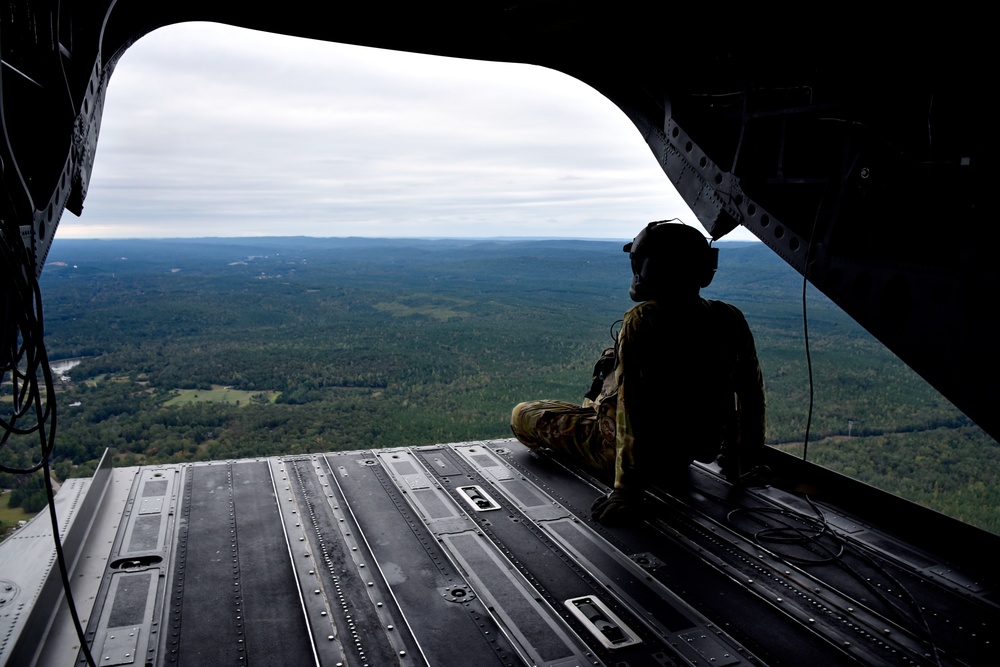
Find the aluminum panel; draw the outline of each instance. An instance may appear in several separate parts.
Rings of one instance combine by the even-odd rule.
[[[578,664],[592,663],[593,658],[584,655],[571,638],[570,631],[552,609],[542,603],[528,585],[488,544],[482,537],[472,533],[443,536],[443,540],[452,555],[457,559],[477,594],[482,598],[514,641],[525,653],[529,663],[535,665]]]

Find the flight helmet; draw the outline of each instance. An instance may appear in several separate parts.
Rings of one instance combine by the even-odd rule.
[[[655,221],[647,224],[632,241],[623,247],[623,251],[629,252],[633,276],[629,293],[632,300],[638,302],[654,299],[667,294],[699,289],[710,284],[717,268],[718,249],[710,246],[700,231],[683,223],[668,221]]]

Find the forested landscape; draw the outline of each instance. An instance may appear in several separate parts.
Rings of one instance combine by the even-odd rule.
[[[540,398],[580,401],[601,350],[612,345],[612,325],[628,307],[629,264],[619,242],[566,241],[254,238],[228,239],[105,241],[56,240],[41,279],[49,359],[82,358],[58,386],[58,429],[54,468],[58,478],[90,475],[106,447],[111,449],[117,466],[427,444],[509,436],[509,411],[518,401]],[[815,391],[808,451],[811,460],[995,532],[1000,532],[1000,446],[818,292],[808,290],[808,316]],[[801,454],[810,402],[802,323],[801,278],[762,244],[722,244],[719,274],[703,296],[731,302],[743,310],[755,334],[768,392],[768,443]],[[0,477],[13,505],[45,504],[40,478]],[[27,442],[13,441],[2,452],[5,464],[26,465],[39,455]]]

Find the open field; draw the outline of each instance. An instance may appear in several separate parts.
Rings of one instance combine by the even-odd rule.
[[[273,403],[278,396],[278,392],[268,391],[263,392],[239,390],[219,385],[213,385],[211,390],[188,389],[176,390],[176,396],[166,401],[163,405],[167,407],[199,402],[225,403],[240,406],[248,406],[255,400],[259,403]]]
[[[26,512],[21,508],[12,508],[9,506],[10,496],[10,490],[5,490],[0,493],[0,539],[6,538],[11,528],[17,526],[19,521],[27,521],[34,517],[36,513],[30,513]]]

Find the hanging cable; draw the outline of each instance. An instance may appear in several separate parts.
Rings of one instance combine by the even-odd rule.
[[[616,332],[615,327],[617,325],[623,324],[623,319],[618,319],[610,325],[609,331],[611,338],[614,343],[615,347],[617,347],[618,340],[618,336],[620,329]]]
[[[809,339],[807,308],[807,293],[808,253],[806,268],[803,273],[801,301],[802,305],[802,317],[805,355],[807,368],[808,386],[808,405],[806,423],[803,443],[802,460],[807,461],[807,455],[814,403],[814,381],[811,360],[811,355]],[[812,243],[810,239],[810,248]]]
[[[36,277],[34,255],[17,237],[10,239],[0,231],[0,257],[5,268],[6,302],[6,318],[0,370],[0,382],[10,374],[12,400],[9,414],[0,417],[0,452],[5,454],[13,436],[38,436],[39,450],[37,461],[27,465],[10,465],[0,462],[0,471],[17,474],[30,474],[42,469],[52,450],[54,439],[55,402],[53,381],[44,345],[44,329],[41,316],[42,300]],[[48,429],[43,428],[46,423],[52,423]],[[39,388],[39,375],[43,384]]]
[[[41,290],[38,283],[34,251],[22,242],[19,234],[8,234],[9,227],[0,225],[0,266],[4,272],[6,294],[0,355],[0,386],[10,373],[12,396],[10,414],[0,418],[0,455],[6,455],[13,447],[13,442],[36,436],[39,450],[37,462],[26,466],[0,464],[0,472],[27,475],[42,471],[55,550],[67,606],[83,653],[89,666],[96,667],[74,602],[65,556],[60,539],[50,465],[56,434],[56,401],[53,379],[44,343],[44,328]]]

